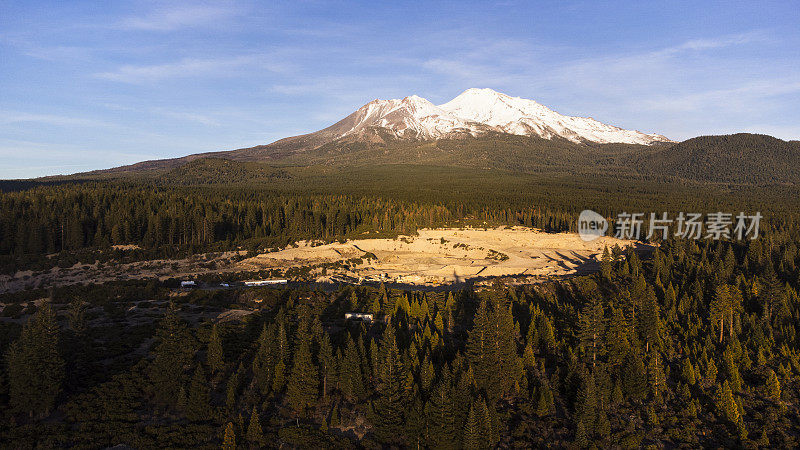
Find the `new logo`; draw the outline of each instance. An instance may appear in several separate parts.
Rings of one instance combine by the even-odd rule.
[[[608,223],[604,217],[597,213],[591,210],[584,210],[579,214],[578,225],[578,233],[581,239],[587,242],[592,241],[600,237],[605,235],[608,229]]]

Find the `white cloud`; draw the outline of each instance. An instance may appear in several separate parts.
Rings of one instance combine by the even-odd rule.
[[[151,108],[151,112],[162,116],[188,122],[193,122],[208,126],[220,126],[220,122],[206,115],[196,113],[181,111],[176,111],[159,108]]]
[[[114,127],[115,125],[105,122],[92,119],[69,116],[65,116],[50,114],[41,114],[16,111],[0,110],[0,124],[7,124],[24,123],[28,122],[67,127],[70,126],[96,127]]]
[[[207,5],[191,4],[187,5],[174,5],[156,9],[144,15],[124,19],[118,26],[123,29],[153,31],[171,31],[184,28],[218,23],[232,18],[242,13],[242,9],[229,4]]]
[[[241,55],[243,56],[212,58],[185,58],[175,62],[152,65],[124,65],[113,71],[94,74],[96,78],[120,82],[136,84],[141,83],[153,82],[171,78],[185,78],[199,76],[228,76],[235,75],[240,68],[251,67],[277,72],[285,70],[286,64],[274,61],[263,55]]]

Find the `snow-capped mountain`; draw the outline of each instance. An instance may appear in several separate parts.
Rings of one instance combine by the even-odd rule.
[[[375,100],[365,105],[343,120],[319,132],[330,138],[357,136],[367,132],[380,130],[402,139],[438,139],[466,133],[476,136],[491,131],[519,135],[537,136],[548,139],[560,137],[576,142],[652,144],[658,142],[671,142],[665,136],[649,134],[608,125],[591,118],[564,116],[532,100],[509,96],[490,89],[472,89],[467,90],[449,102],[438,106],[423,98],[414,95],[403,99]]]

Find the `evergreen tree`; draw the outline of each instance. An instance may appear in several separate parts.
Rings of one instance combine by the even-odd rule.
[[[238,368],[230,377],[226,386],[226,408],[229,412],[233,411],[236,404],[237,397],[244,371],[244,368],[241,362]]]
[[[544,417],[554,413],[554,403],[553,394],[551,389],[548,383],[543,382],[538,390],[538,397],[537,401],[536,414],[540,417]]]
[[[580,344],[584,354],[588,356],[588,363],[593,368],[595,367],[598,355],[603,353],[601,338],[605,331],[605,324],[604,313],[602,304],[596,296],[592,296],[589,300],[583,307],[579,317],[579,334]]]
[[[640,331],[646,347],[645,351],[649,353],[651,345],[658,345],[660,342],[660,312],[656,297],[652,288],[648,286],[644,297],[641,304],[641,311],[639,318]]]
[[[611,278],[612,271],[611,256],[608,250],[608,246],[604,246],[603,253],[602,252],[600,267],[603,278],[607,279]]]
[[[83,335],[87,329],[87,323],[85,311],[86,311],[86,303],[76,298],[71,301],[69,307],[68,314],[69,326],[76,335]]]
[[[428,440],[431,448],[453,448],[458,438],[456,426],[451,381],[449,371],[445,368],[442,378],[435,388],[426,406],[426,417],[428,424]]]
[[[275,363],[271,345],[272,339],[270,338],[271,334],[266,325],[263,328],[258,340],[258,348],[252,363],[252,370],[256,384],[262,394],[266,394],[271,390],[272,384],[272,376]]]
[[[374,407],[376,415],[376,435],[383,443],[402,443],[403,438],[404,414],[405,370],[397,344],[393,327],[389,324],[383,334],[380,349],[380,370],[378,384],[378,398],[375,403]]]
[[[623,388],[627,397],[634,401],[639,401],[645,398],[647,394],[648,388],[646,373],[641,357],[637,351],[630,350],[623,373]]]
[[[297,413],[312,405],[316,402],[319,388],[319,382],[316,368],[313,364],[309,344],[309,340],[305,331],[305,326],[301,323],[295,341],[297,347],[291,372],[288,382],[286,395],[289,404]]]
[[[579,421],[576,426],[575,445],[581,448],[585,448],[589,446],[588,433],[585,425],[583,422]]]
[[[479,449],[485,441],[484,440],[485,435],[481,434],[481,423],[476,413],[474,403],[470,408],[464,430],[463,443],[463,448],[468,449]]]
[[[194,339],[185,322],[179,317],[175,306],[170,304],[165,316],[160,323],[156,334],[157,344],[154,352],[155,356],[149,368],[149,375],[152,385],[154,395],[157,402],[166,406],[174,406],[179,388],[184,382],[184,368],[190,364],[194,354]]]
[[[649,359],[647,371],[648,373],[648,378],[651,390],[655,397],[659,398],[666,385],[666,378],[664,374],[664,370],[661,362],[661,358],[659,354],[656,350],[653,350]]]
[[[739,392],[742,390],[743,382],[739,370],[738,365],[734,360],[733,350],[729,347],[723,353],[723,360],[725,373],[728,381],[733,392]]]
[[[229,422],[228,423],[225,428],[222,446],[222,450],[236,450],[236,441],[234,428],[233,423]]]
[[[320,378],[322,383],[322,393],[323,399],[327,399],[329,385],[329,381],[336,373],[334,366],[335,362],[329,335],[323,331],[319,344],[318,357]]]
[[[696,374],[693,366],[689,358],[684,358],[681,368],[681,375],[684,381],[690,385],[694,385],[696,382]]]
[[[591,435],[594,428],[595,420],[597,415],[598,401],[596,389],[595,378],[593,374],[585,374],[576,402],[576,420],[584,425],[587,435]]]
[[[780,383],[776,374],[772,369],[768,369],[767,375],[766,388],[768,397],[774,402],[779,404],[781,401],[781,388]]]
[[[206,359],[208,365],[213,372],[219,371],[224,368],[224,364],[223,351],[221,341],[216,323],[214,324],[211,331],[209,344],[208,345]]]
[[[263,434],[257,409],[254,405],[250,418],[250,421],[247,429],[246,436],[247,441],[249,442],[251,446],[260,448],[266,446],[266,441]]]
[[[357,344],[346,333],[345,348],[344,354],[339,359],[338,367],[339,369],[339,382],[342,393],[348,400],[355,400],[363,397],[365,391],[360,361],[361,359],[357,348]]]
[[[36,415],[48,415],[55,405],[55,402],[61,391],[64,378],[64,362],[58,351],[58,337],[59,331],[55,316],[49,303],[44,303],[23,328],[19,338],[10,345],[6,356],[10,401],[11,408],[15,411],[28,413],[32,417]]]
[[[718,324],[719,328],[719,342],[722,342],[726,322],[730,337],[733,337],[733,320],[734,314],[741,308],[738,290],[736,287],[725,284],[722,284],[716,287],[714,298],[710,306],[710,318],[712,323]]]
[[[198,366],[195,371],[191,383],[188,396],[186,408],[186,418],[194,422],[203,422],[211,419],[213,414],[210,402],[210,391],[206,377],[201,366]]]
[[[630,344],[628,338],[628,325],[621,309],[612,307],[612,317],[606,335],[606,347],[608,350],[608,362],[613,367],[620,367],[624,364],[626,356],[630,350]]]

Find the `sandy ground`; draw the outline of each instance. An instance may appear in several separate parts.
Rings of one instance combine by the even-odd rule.
[[[395,239],[361,239],[323,245],[302,241],[296,245],[236,262],[237,252],[208,255],[196,255],[188,259],[143,261],[126,264],[78,264],[69,268],[55,268],[41,272],[19,272],[14,276],[0,275],[0,293],[42,287],[136,279],[163,279],[171,277],[186,278],[207,273],[251,271],[305,267],[310,269],[307,281],[359,283],[365,281],[382,281],[416,285],[434,285],[504,276],[529,277],[530,282],[548,277],[579,274],[597,270],[604,246],[628,246],[634,243],[606,237],[586,243],[573,233],[547,233],[525,227],[481,229],[423,229],[415,236],[401,236]]]
[[[296,247],[291,247],[244,260],[239,265],[250,270],[318,265],[362,257],[364,263],[346,268],[328,269],[323,276],[321,269],[315,270],[317,281],[335,281],[340,278],[373,281],[381,280],[409,284],[437,284],[500,276],[523,276],[540,277],[569,275],[596,270],[604,247],[627,246],[633,242],[607,237],[584,243],[576,233],[547,233],[523,227],[486,229],[422,229],[417,236],[402,236],[396,239],[365,239],[316,246],[309,242],[302,242]],[[371,259],[364,258],[371,253],[377,258]]]

